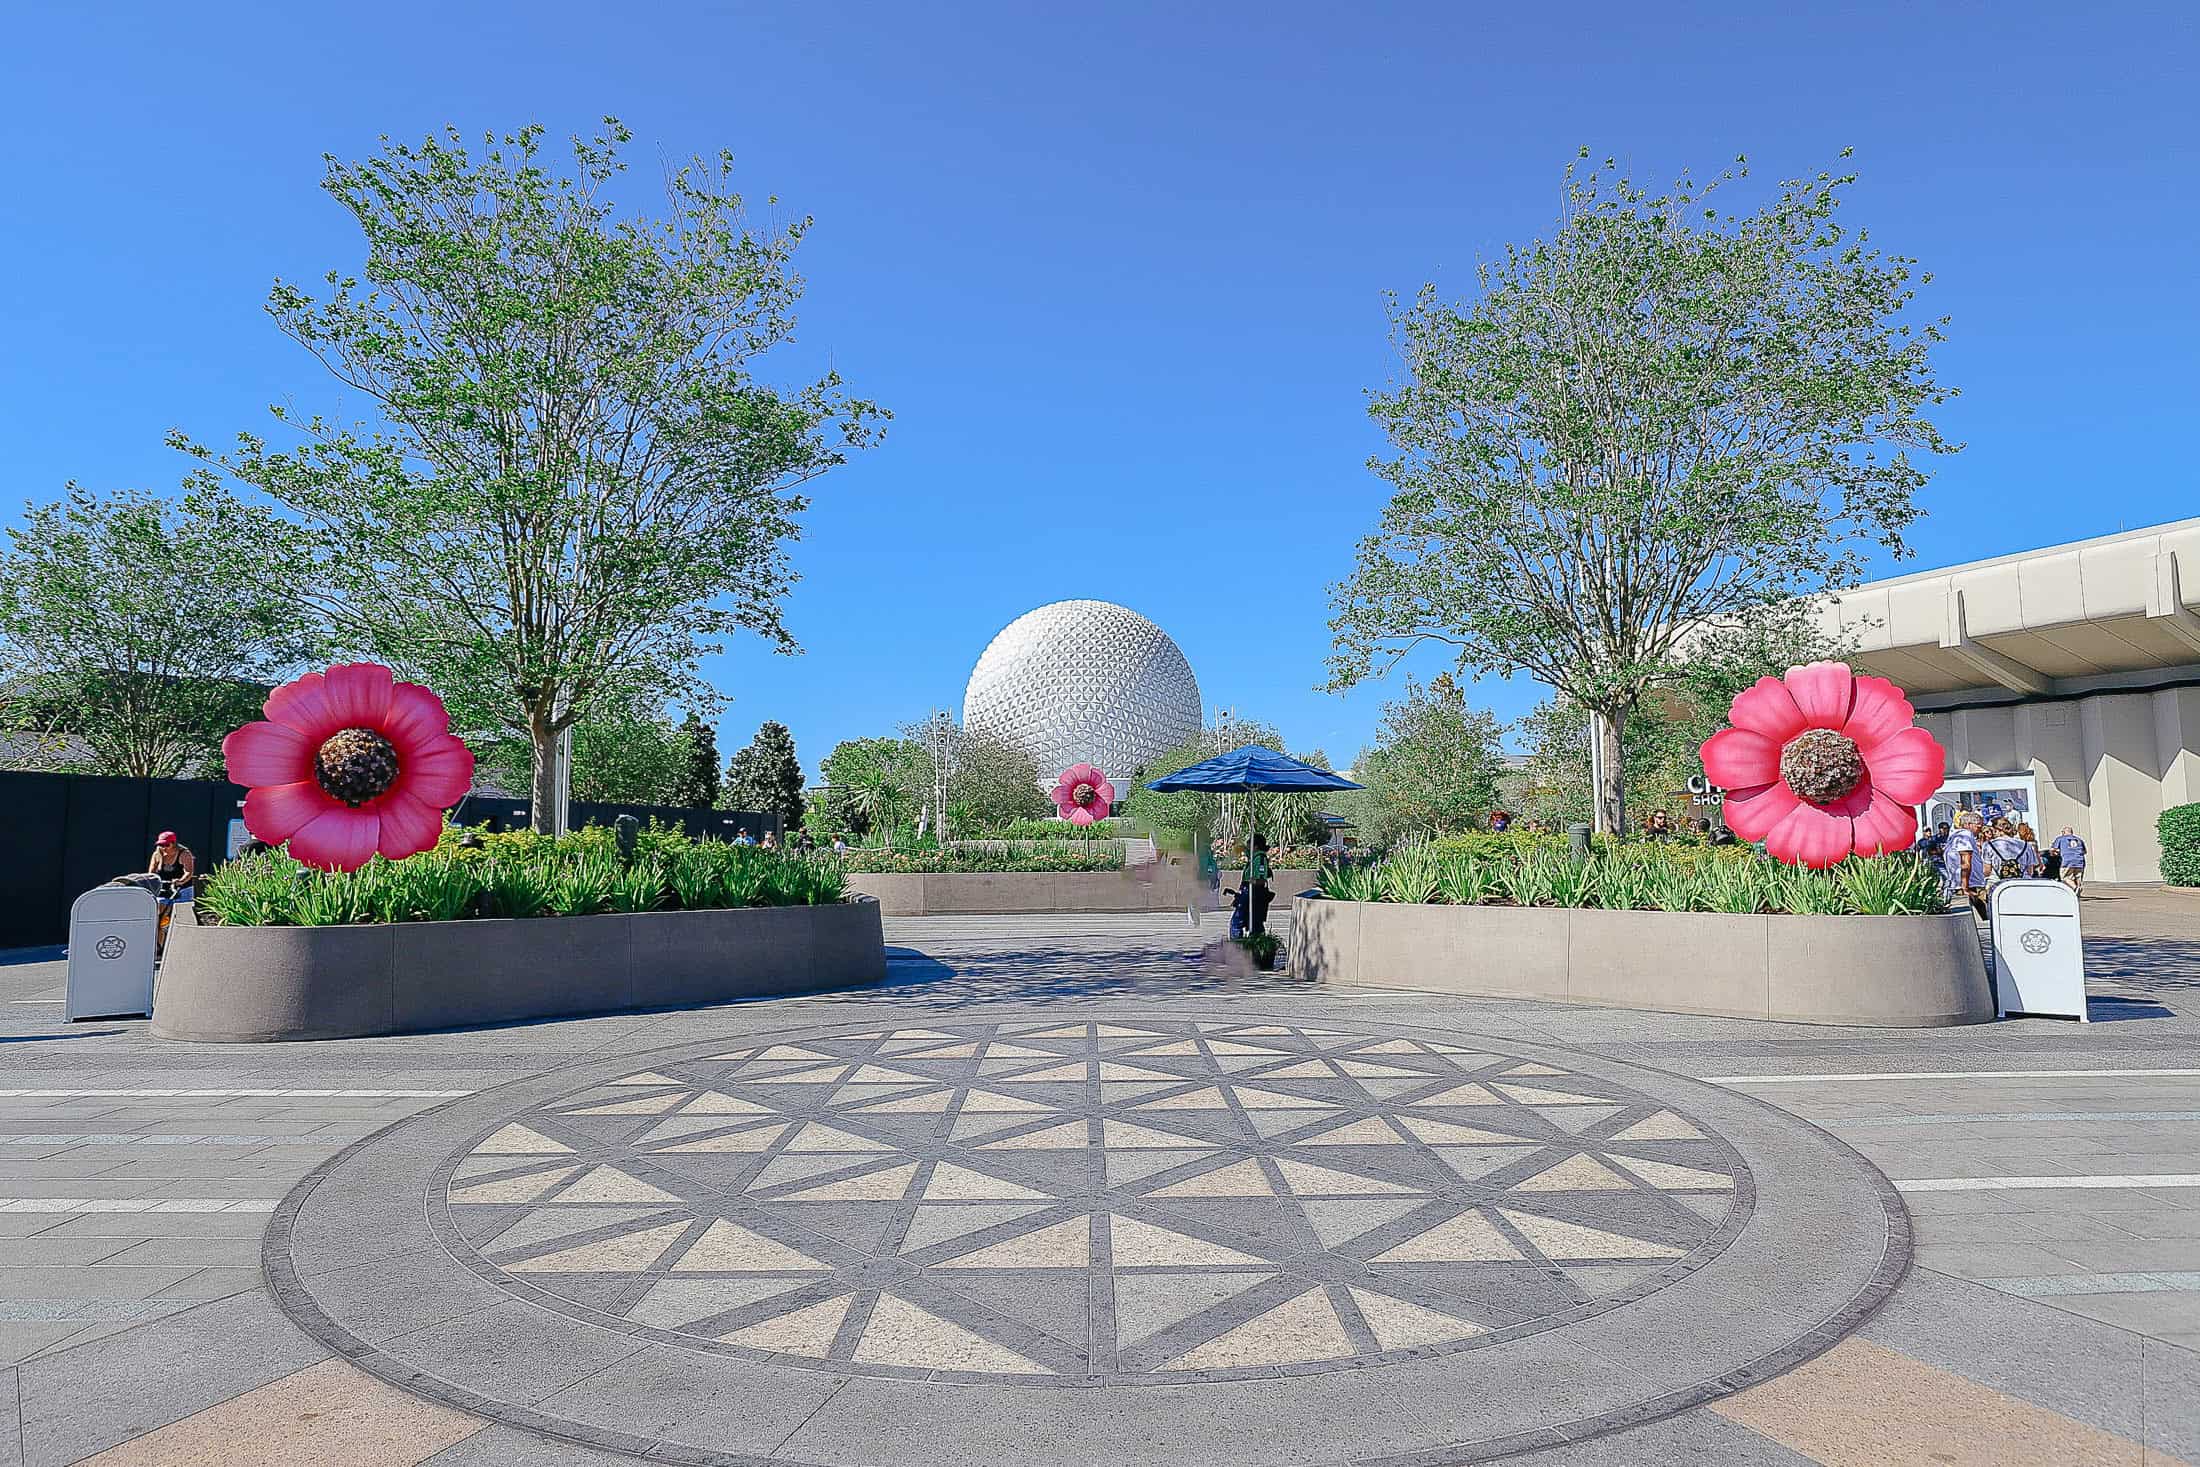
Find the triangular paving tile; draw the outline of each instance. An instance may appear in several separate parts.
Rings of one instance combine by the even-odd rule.
[[[1040,1030],[1022,1031],[1016,1036],[1024,1039],[1041,1038],[1082,1038],[1087,1036],[1087,1026],[1083,1024],[1068,1024]]]
[[[947,1162],[937,1162],[923,1195],[925,1201],[1024,1199],[1054,1200],[1043,1192]]]
[[[662,1152],[695,1153],[755,1153],[767,1150],[787,1128],[782,1122],[761,1127],[655,1148]]]
[[[1401,1039],[1395,1039],[1354,1050],[1354,1054],[1362,1055],[1383,1054],[1411,1054],[1418,1055],[1426,1052],[1423,1046],[1412,1041]]]
[[[1338,1076],[1327,1064],[1316,1060],[1310,1060],[1268,1072],[1263,1078],[1274,1079],[1334,1079]]]
[[[1237,1273],[1119,1275],[1114,1281],[1117,1340],[1124,1345],[1134,1344],[1267,1282],[1274,1275]]]
[[[916,1164],[912,1163],[852,1178],[826,1183],[788,1194],[785,1201],[873,1201],[898,1199],[903,1196],[916,1170]]]
[[[1353,1287],[1350,1292],[1370,1330],[1384,1350],[1409,1349],[1453,1341],[1487,1333],[1483,1327],[1415,1304]]]
[[[1227,1109],[1229,1103],[1223,1092],[1214,1086],[1142,1103],[1137,1108],[1143,1110],[1185,1109]]]
[[[1734,1183],[1730,1176],[1668,1163],[1622,1156],[1612,1158],[1625,1169],[1661,1191],[1708,1190],[1732,1190]]]
[[[1159,1368],[1189,1370],[1244,1368],[1343,1358],[1359,1353],[1335,1315],[1324,1290],[1316,1287],[1182,1354]]]
[[[499,1264],[507,1272],[638,1272],[648,1267],[688,1229],[688,1220],[683,1220],[529,1259]]]
[[[1697,1128],[1670,1111],[1660,1111],[1623,1129],[1609,1139],[1620,1142],[1683,1140],[1702,1140],[1702,1134]]]
[[[1335,1102],[1240,1085],[1235,1088],[1235,1095],[1240,1105],[1248,1109],[1278,1109],[1333,1110],[1340,1108]]]
[[[1568,1075],[1570,1072],[1539,1063],[1526,1063],[1511,1067],[1504,1072],[1507,1076],[1525,1075],[1550,1077]]]
[[[1295,1144],[1311,1145],[1404,1145],[1403,1139],[1379,1118],[1370,1117],[1354,1121],[1338,1129],[1305,1139]]]
[[[1276,1163],[1292,1193],[1301,1196],[1321,1196],[1410,1193],[1413,1189],[1383,1181],[1373,1180],[1290,1158],[1279,1158]]]
[[[863,1163],[850,1157],[824,1154],[801,1156],[782,1155],[774,1158],[748,1183],[748,1190],[759,1191],[788,1185],[827,1173],[840,1171]]]
[[[890,1294],[880,1296],[852,1358],[859,1363],[921,1369],[1014,1374],[1052,1374],[1045,1366]]]
[[[1358,1088],[1369,1095],[1385,1099],[1389,1099],[1423,1087],[1430,1077],[1424,1075],[1409,1079],[1362,1078],[1355,1080]]]
[[[988,1090],[972,1089],[966,1094],[962,1108],[963,1113],[1042,1113],[1056,1108],[1031,1100]]]
[[[550,1206],[527,1213],[481,1246],[483,1253],[509,1251],[537,1246],[599,1228],[666,1216],[666,1210],[660,1207],[603,1208],[599,1207],[566,1209]]]
[[[1170,1150],[1155,1149],[1109,1152],[1105,1159],[1106,1184],[1111,1188],[1125,1185],[1198,1160],[1220,1157],[1220,1151],[1182,1149]]]
[[[1088,1079],[1089,1073],[1087,1064],[1083,1059],[1066,1064],[1053,1066],[1039,1071],[1020,1074],[1001,1082],[1017,1084],[1047,1082],[1051,1083],[1082,1082]]]
[[[1471,1082],[1453,1087],[1439,1094],[1410,1102],[1413,1106],[1420,1107],[1502,1105],[1503,1101],[1485,1086]]]
[[[895,1149],[877,1141],[817,1122],[811,1122],[803,1127],[785,1149],[791,1153],[806,1153],[835,1151],[858,1152],[882,1152]]]
[[[1502,1144],[1520,1142],[1519,1136],[1454,1123],[1416,1116],[1402,1116],[1398,1122],[1419,1139],[1433,1145]]]
[[[984,1052],[986,1059],[1057,1059],[1061,1057],[1054,1052],[1005,1042],[996,1041],[988,1045]]]
[[[866,1064],[856,1069],[848,1076],[847,1084],[893,1084],[908,1085],[918,1083],[937,1083],[932,1077],[884,1067],[876,1064]]]
[[[703,1092],[682,1109],[682,1114],[709,1115],[765,1115],[773,1113],[770,1108],[713,1090]]]
[[[976,1057],[982,1047],[974,1042],[963,1042],[901,1054],[897,1058],[901,1060],[925,1060],[966,1059]]]
[[[746,1060],[752,1057],[755,1052],[754,1048],[710,1055],[705,1058],[714,1061],[737,1061]]]
[[[680,1199],[613,1167],[598,1165],[557,1198],[560,1203],[600,1202],[611,1203],[653,1202],[677,1203]]]
[[[778,1044],[762,1051],[754,1057],[761,1061],[796,1060],[825,1060],[833,1058],[831,1054],[791,1044]]]
[[[1416,1071],[1399,1067],[1349,1058],[1337,1061],[1339,1066],[1347,1075],[1355,1077],[1413,1078],[1423,1082],[1433,1077],[1424,1071]]]
[[[1085,1120],[1078,1120],[1031,1133],[984,1143],[981,1149],[1050,1149],[1085,1148],[1088,1144],[1088,1129]]]
[[[1201,1144],[1201,1138],[1157,1130],[1110,1117],[1103,1122],[1104,1144],[1110,1148],[1177,1148]]]
[[[1249,1159],[1163,1187],[1149,1194],[1155,1198],[1192,1197],[1267,1197],[1275,1195],[1259,1162]]]
[[[680,1086],[687,1083],[653,1071],[647,1071],[607,1083],[614,1086]]]
[[[688,1324],[812,1284],[810,1280],[749,1278],[745,1279],[670,1279],[654,1285],[624,1316],[641,1325],[676,1330]]]
[[[1300,1206],[1316,1236],[1325,1248],[1334,1248],[1399,1218],[1425,1204],[1425,1198],[1404,1199],[1320,1200],[1303,1201]]]
[[[1484,1262],[1521,1260],[1523,1255],[1497,1228],[1478,1212],[1470,1211],[1403,1241],[1375,1258],[1373,1262]]]
[[[1153,1266],[1186,1267],[1260,1265],[1263,1261],[1224,1246],[1117,1214],[1110,1221],[1112,1264],[1116,1269]]]
[[[636,1140],[633,1144],[648,1145],[673,1140],[707,1131],[719,1131],[748,1126],[752,1123],[744,1117],[703,1115],[697,1116],[676,1115],[663,1119]]]
[[[813,1068],[765,1076],[741,1076],[742,1084],[807,1084],[836,1083],[845,1079],[850,1072],[850,1066]]]
[[[521,1203],[534,1201],[579,1170],[574,1166],[565,1166],[551,1171],[532,1173],[525,1176],[475,1184],[450,1190],[448,1200],[453,1204]]]
[[[1668,1194],[1671,1200],[1704,1218],[1715,1223],[1723,1221],[1733,1207],[1731,1194],[1721,1193],[1713,1195]]]
[[[1579,1134],[1590,1129],[1618,1112],[1619,1107],[1607,1104],[1567,1107],[1537,1107],[1535,1112],[1559,1129],[1570,1134]]]
[[[1126,1037],[1145,1038],[1154,1037],[1164,1032],[1144,1026],[1128,1027],[1117,1024],[1101,1023],[1096,1026],[1096,1033],[1101,1037]]]
[[[1223,1055],[1214,1057],[1210,1062],[1215,1067],[1223,1071],[1233,1073],[1263,1068],[1289,1056],[1281,1054],[1259,1055]]]
[[[897,1083],[881,1083],[847,1084],[837,1087],[827,1103],[837,1108],[856,1108],[868,1103],[894,1097],[904,1096],[937,1084],[936,1081],[903,1080]]]
[[[1438,1155],[1449,1169],[1465,1181],[1478,1181],[1521,1160],[1525,1156],[1539,1149],[1531,1145],[1512,1146],[1474,1146],[1458,1147],[1444,1146],[1435,1148]]]
[[[1632,1183],[1588,1155],[1577,1153],[1559,1163],[1512,1185],[1511,1190],[1530,1192],[1633,1191]]]
[[[1462,1055],[1486,1058],[1493,1058],[1473,1049],[1444,1042],[1430,1041],[1428,1047],[1440,1053],[1455,1055]]]
[[[940,1090],[933,1093],[909,1096],[860,1107],[857,1114],[911,1114],[944,1113],[952,1103],[953,1091]]]
[[[1047,1209],[1043,1203],[947,1206],[931,1205],[918,1206],[898,1250],[904,1254],[916,1252],[936,1244],[1019,1219]]]
[[[900,1200],[870,1201],[815,1201],[791,1202],[782,1199],[772,1202],[774,1212],[806,1235],[822,1235],[869,1256],[892,1251],[888,1240],[906,1220]]]
[[[1087,1268],[1090,1263],[1090,1218],[1083,1215],[934,1264],[941,1268]]]
[[[998,1134],[1030,1123],[1030,1117],[1026,1115],[983,1112],[959,1114],[949,1131],[950,1139],[966,1142],[979,1138]]]
[[[569,1154],[572,1148],[516,1123],[505,1124],[474,1149],[474,1154]]]
[[[1269,1138],[1323,1124],[1325,1117],[1308,1111],[1293,1109],[1264,1110],[1248,1111],[1244,1118],[1261,1137]],[[1309,1144],[1301,1141],[1289,1144]]]
[[[1292,1052],[1274,1046],[1242,1043],[1234,1039],[1208,1041],[1208,1048],[1214,1054],[1251,1054],[1276,1057]]]
[[[1561,1272],[1592,1298],[1622,1291],[1636,1286],[1655,1275],[1656,1270],[1640,1265],[1580,1265],[1565,1267]]]
[[[1091,1276],[1078,1270],[993,1271],[963,1270],[931,1274],[931,1281],[979,1307],[978,1320],[994,1315],[1034,1328],[1067,1347],[1069,1353],[1082,1358],[1091,1343]]]
[[[1521,1103],[1529,1105],[1566,1105],[1611,1104],[1608,1098],[1577,1094],[1515,1084],[1499,1083],[1496,1088]]]
[[[682,1097],[681,1091],[629,1100],[618,1101],[575,1109],[562,1112],[567,1115],[583,1116],[604,1115],[637,1115],[660,1114],[671,1110],[678,1105]]]
[[[961,1036],[941,1031],[924,1028],[909,1028],[890,1031],[886,1036],[888,1040],[895,1042],[917,1040],[942,1041],[957,1039]]]
[[[453,1181],[462,1181],[493,1173],[549,1164],[549,1158],[537,1157],[523,1160],[517,1157],[475,1154],[471,1153],[459,1161],[452,1174]]]
[[[844,1295],[719,1336],[722,1341],[762,1351],[812,1358],[823,1358],[830,1350],[852,1301],[852,1296]]]
[[[1132,1082],[1114,1081],[1102,1082],[1100,1087],[1103,1103],[1115,1104],[1147,1097],[1161,1091],[1179,1087],[1186,1082],[1180,1079],[1168,1082]]]
[[[1177,1040],[1156,1046],[1143,1046],[1125,1053],[1135,1057],[1151,1056],[1156,1057],[1192,1057],[1201,1054],[1198,1044],[1191,1040]]]
[[[813,1257],[728,1220],[718,1218],[672,1266],[673,1273],[714,1272],[749,1272],[753,1273],[822,1272],[826,1266]]]
[[[1628,1258],[1675,1258],[1683,1256],[1683,1250],[1644,1240],[1539,1215],[1501,1208],[1502,1215],[1547,1257],[1559,1262],[1595,1259]]]

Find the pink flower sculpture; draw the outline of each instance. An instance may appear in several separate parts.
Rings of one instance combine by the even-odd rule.
[[[1114,789],[1100,770],[1086,763],[1078,763],[1062,773],[1051,795],[1060,815],[1076,824],[1088,825],[1106,816],[1116,797]]]
[[[301,863],[338,871],[354,871],[377,853],[394,860],[433,848],[441,835],[444,810],[464,796],[473,781],[474,757],[449,730],[449,717],[441,700],[424,686],[394,680],[390,668],[373,664],[347,664],[308,674],[273,691],[263,705],[268,721],[250,723],[229,734],[222,745],[230,780],[249,787],[243,817],[250,834],[272,845],[289,841],[289,853]]]
[[[1774,858],[1815,868],[1830,867],[1851,854],[1875,855],[1906,849],[1917,836],[1915,808],[1941,785],[1945,752],[1931,735],[1914,724],[1914,710],[1900,689],[1878,676],[1857,676],[1847,664],[1828,661],[1790,668],[1783,679],[1764,678],[1734,698],[1728,718],[1733,726],[1713,735],[1700,749],[1707,777],[1727,790],[1724,821],[1741,840],[1763,840]]]

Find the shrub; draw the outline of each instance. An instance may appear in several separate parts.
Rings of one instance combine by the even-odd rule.
[[[2160,814],[2157,825],[2161,851],[2161,870],[2164,883],[2179,886],[2200,886],[2200,802],[2169,807]]]
[[[1107,843],[1094,848],[1070,842],[1000,842],[975,845],[952,844],[948,850],[891,851],[857,850],[840,859],[846,871],[868,873],[932,873],[1036,871],[1059,872],[1118,870],[1122,868],[1121,846]]]

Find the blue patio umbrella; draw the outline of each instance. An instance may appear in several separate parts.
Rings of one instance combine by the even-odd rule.
[[[1157,792],[1252,793],[1298,793],[1363,788],[1359,784],[1262,746],[1248,745],[1197,763],[1146,785]],[[1254,822],[1249,808],[1244,886],[1248,932],[1259,932],[1252,892]]]

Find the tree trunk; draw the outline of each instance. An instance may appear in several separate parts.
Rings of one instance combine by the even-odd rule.
[[[1591,727],[1593,786],[1591,793],[1594,828],[1597,833],[1619,837],[1625,832],[1622,731],[1625,711],[1592,709]]]
[[[569,755],[563,741],[563,731],[555,728],[553,719],[547,712],[539,711],[529,715],[529,733],[533,756],[529,814],[530,829],[550,836],[563,833],[566,823],[566,802],[569,792],[570,771],[560,767]]]

